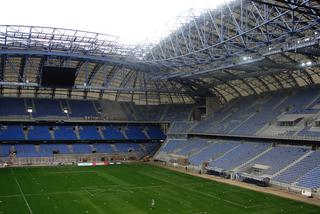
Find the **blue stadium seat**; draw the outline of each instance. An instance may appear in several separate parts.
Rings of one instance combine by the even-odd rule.
[[[164,133],[163,132],[160,127],[154,126],[147,126],[146,129],[145,129],[150,138],[150,139],[159,140],[164,140],[166,137]]]
[[[306,148],[300,147],[281,146],[277,146],[275,147],[274,147],[269,151],[256,159],[247,164],[248,167],[257,164],[268,166],[270,167],[262,172],[266,174],[272,175],[282,169],[305,154],[311,150]]]
[[[320,166],[317,167],[307,173],[302,177],[298,180],[297,185],[298,186],[304,187],[312,189],[316,189],[320,188]]]
[[[87,154],[92,153],[92,149],[89,144],[74,144],[72,145],[73,149],[73,153],[79,154],[83,154],[85,153]]]
[[[40,153],[37,152],[34,145],[32,144],[19,144],[15,145],[16,152],[16,156],[19,157],[41,157]]]
[[[102,126],[102,132],[104,136],[104,139],[107,140],[121,140],[125,139],[125,138],[121,132],[118,127],[108,126],[107,128],[106,126],[104,130]]]
[[[70,154],[71,152],[69,150],[67,145],[65,144],[41,144],[40,147],[40,156],[43,157],[52,157],[54,152],[58,153],[59,154]]]
[[[311,170],[318,166],[320,166],[320,151],[314,151],[309,155],[302,160],[287,169],[272,179],[279,182],[286,183],[290,184],[294,182],[299,178]]]
[[[97,143],[96,145],[95,143],[96,152],[99,153],[113,153],[114,151],[110,144],[104,143]]]
[[[32,126],[28,128],[28,140],[51,140],[51,136],[49,131],[48,126]]]
[[[116,147],[118,152],[123,153],[130,152],[130,151],[138,153],[143,153],[142,149],[140,145],[135,143],[118,143],[114,144]]]
[[[125,129],[126,136],[127,134],[128,139],[133,140],[142,140],[147,139],[147,138],[144,133],[143,133],[141,128],[137,126],[128,126],[126,130]]]
[[[101,140],[101,137],[98,132],[95,126],[83,126],[81,127],[80,127],[79,131],[80,139],[83,140]]]
[[[16,125],[8,125],[6,126],[2,126],[0,132],[0,140],[25,140],[24,134],[23,131],[22,126]]]
[[[60,101],[58,100],[40,99],[34,99],[35,109],[36,110],[32,113],[33,117],[40,117],[57,116],[65,116],[62,109],[61,110]]]
[[[0,109],[0,116],[3,117],[15,115],[21,116],[22,115],[28,115],[28,114],[25,108],[25,104],[24,99],[10,98],[1,98],[0,101],[1,108]]]
[[[92,101],[74,100],[69,100],[68,102],[71,109],[70,117],[98,117],[99,115],[96,111],[95,109]]]
[[[75,127],[71,126],[59,126],[54,129],[55,140],[77,140],[77,137],[73,129]]]
[[[10,151],[11,145],[5,144],[0,144],[0,157],[8,157],[10,153]]]

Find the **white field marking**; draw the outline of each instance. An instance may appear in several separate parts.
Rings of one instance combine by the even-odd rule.
[[[133,192],[129,190],[134,189],[148,189],[157,188],[170,187],[173,185],[166,185],[146,186],[140,186],[126,187],[121,189],[121,190],[116,188],[121,186],[119,185],[106,185],[102,186],[95,186],[83,187],[81,188],[82,190],[61,191],[57,192],[31,193],[24,194],[27,196],[34,196],[51,195],[73,193],[80,193],[84,191],[85,190],[89,190],[93,192],[109,191],[122,192],[129,192],[133,193]],[[6,195],[0,196],[0,198],[4,198],[17,197],[22,196],[19,194],[15,194],[11,195]],[[90,191],[89,194],[91,194]]]
[[[257,205],[248,206],[245,208],[251,208],[262,207],[262,205],[265,209],[265,205],[261,204],[257,204]]]
[[[15,197],[19,197],[22,195],[20,194],[14,194],[12,195],[6,195],[0,196],[0,198],[8,198]]]
[[[236,202],[231,201],[226,199],[223,199],[219,197],[208,193],[202,192],[192,189],[186,189],[188,190],[199,193],[200,194],[204,195],[220,200],[234,205],[242,208],[248,208],[242,204],[240,204]],[[183,186],[182,188],[184,188]]]
[[[107,191],[126,192],[133,192],[125,189],[137,189],[154,188],[169,187],[173,185],[167,185],[149,186],[144,186],[146,187],[141,186],[127,187],[124,189],[122,189],[120,190],[115,188],[119,186],[120,185],[109,186],[111,185],[107,185],[103,186],[96,186],[101,188],[94,188],[90,187],[88,190],[95,192],[96,191]],[[28,196],[36,196],[51,195],[76,193],[80,193],[84,192],[85,189],[83,187],[81,190],[65,191],[42,193],[28,193],[23,195]],[[22,195],[20,194],[14,194],[12,195],[8,195],[0,196],[0,198],[18,197]],[[112,187],[110,188],[103,188],[104,187]]]
[[[179,213],[182,213],[191,214],[189,213],[194,214],[202,214],[207,213],[205,211],[193,210],[186,210],[184,211],[179,211]]]
[[[95,171],[59,171],[57,172],[47,172],[44,174],[65,174],[80,173],[98,173]]]
[[[23,192],[17,179],[15,178],[17,177],[14,177],[15,181],[17,184],[20,191],[21,195],[23,198],[28,208],[30,213],[33,214],[33,211],[32,211],[30,206],[26,198],[24,193]]]
[[[95,196],[93,194],[89,192],[86,188],[82,187],[81,189],[82,189],[86,192],[92,197]]]
[[[83,187],[89,190],[93,190],[98,188],[99,190],[99,188],[108,187],[112,188],[113,187],[118,187],[122,185],[114,184],[116,185],[103,185],[89,186]]]
[[[242,204],[237,203],[229,200],[223,199],[217,196],[207,193],[201,192],[191,188],[191,189],[186,188],[183,184],[181,185],[179,185],[179,188],[180,187],[189,191],[197,192],[198,193],[204,195],[220,200],[234,205],[242,208],[246,208],[247,207]],[[163,179],[158,178],[158,179],[171,184],[175,186],[178,186],[178,185],[174,183],[168,181],[164,181]],[[154,176],[150,175],[149,176],[154,178]]]

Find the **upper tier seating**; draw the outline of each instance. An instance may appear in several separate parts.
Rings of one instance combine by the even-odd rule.
[[[18,115],[16,116],[28,115],[27,110],[25,107],[25,104],[24,99],[6,98],[1,98],[0,101],[0,117],[5,117],[9,116]]]
[[[182,121],[189,120],[191,112],[193,107],[190,105],[169,105],[167,112],[164,116],[163,119],[165,121]]]
[[[185,121],[176,121],[172,123],[170,127],[169,132],[171,134],[184,134],[188,133],[189,129],[195,124],[193,122]]]
[[[60,105],[60,100],[39,99],[34,99],[35,109],[36,110],[32,113],[33,117],[40,117],[59,116],[66,116],[64,112],[63,114],[63,110]]]
[[[99,115],[96,110],[92,101],[74,100],[69,100],[68,102],[71,109],[70,117],[91,117],[98,117]]]
[[[309,117],[314,118],[320,110],[319,106],[320,100],[320,87],[315,88],[309,88],[299,89],[289,92],[279,92],[261,97],[247,97],[236,100],[229,103],[217,110],[210,116],[206,119],[196,124],[189,132],[194,133],[220,134],[249,136],[253,135],[268,136],[295,136],[297,132],[297,136],[309,137],[319,137],[320,133],[311,129],[312,124],[309,123],[308,127],[304,128],[304,120],[296,127],[278,127],[277,121],[286,116],[288,117],[292,116],[300,118]],[[274,132],[274,128],[277,132]],[[278,131],[282,129],[284,131]],[[175,126],[173,126],[174,131]]]
[[[159,121],[160,121],[162,116],[165,112],[167,108],[167,106],[166,105],[152,106],[144,106],[136,105],[125,103],[123,103],[122,106],[126,113],[127,113],[128,119],[132,120]]]
[[[184,104],[178,105],[179,104],[170,105],[166,104],[158,105],[135,105],[134,103],[126,102],[107,101],[77,100],[53,99],[49,99],[43,98],[39,99],[35,98],[0,98],[0,118],[5,117],[15,118],[23,116],[26,118],[51,118],[77,120],[99,119],[117,121],[185,121],[190,119],[190,116],[193,109],[193,105]],[[32,108],[32,112],[28,113],[27,110],[28,107]]]
[[[312,127],[304,127],[302,130],[297,133],[297,136],[312,137],[316,137],[316,138],[320,137],[320,130],[315,131],[311,131],[310,128]]]
[[[189,118],[193,109],[193,105],[182,104],[180,105],[176,104],[172,105],[157,105],[153,106],[151,105],[149,106],[135,105],[132,103],[121,103],[121,106],[125,113],[126,113],[128,120],[149,121],[184,121],[189,120]]]

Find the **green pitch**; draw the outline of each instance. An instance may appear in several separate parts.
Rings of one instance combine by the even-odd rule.
[[[53,167],[0,169],[0,213],[35,214],[91,213],[93,214],[106,213],[110,214],[114,213],[133,214],[158,213],[187,214],[195,213],[199,214],[212,213],[230,213],[234,214],[245,213],[300,213],[320,213],[320,207],[310,205],[290,200],[219,183],[153,166],[140,164],[131,164],[129,165],[117,165],[105,167]],[[154,198],[155,206],[151,210],[151,202]]]

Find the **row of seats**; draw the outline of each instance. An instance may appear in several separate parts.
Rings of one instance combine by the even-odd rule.
[[[30,144],[17,144],[13,145],[5,144],[0,145],[0,157],[8,158],[10,153],[15,153],[17,158],[34,157],[53,157],[54,154],[79,154],[102,153],[118,153],[123,153],[134,152],[141,155],[150,153],[152,151],[157,147],[158,143],[144,143],[140,144],[134,143],[118,143],[114,144],[100,143],[95,144],[42,144],[38,145]]]
[[[275,177],[274,176],[273,180],[278,181],[284,183],[290,184],[297,181],[300,178],[309,171],[315,168],[320,165],[320,151],[314,151],[302,160],[296,164],[290,167]]]
[[[170,126],[170,128],[168,132],[168,133],[177,134],[186,134],[190,131],[191,127],[195,124],[193,122],[187,121],[174,121]]]
[[[156,126],[136,126],[132,125],[124,126],[77,126],[78,127],[70,126],[57,126],[49,128],[48,126],[31,126],[24,129],[22,126],[16,125],[7,125],[1,127],[0,132],[0,140],[6,141],[11,140],[37,140],[41,141],[46,140],[122,140],[126,139],[135,140],[148,140],[146,139],[161,140],[166,138],[160,127]]]
[[[232,149],[230,150],[220,158],[212,160],[209,164],[211,166],[217,167],[226,170],[231,170],[245,163],[258,155],[266,150],[271,146],[268,144],[260,143],[262,144],[247,143],[243,143],[245,144],[240,144]]]
[[[250,169],[259,169],[259,176],[267,176],[273,181],[309,188],[320,188],[320,184],[319,180],[320,174],[320,150],[313,151],[311,148],[303,146],[274,145],[264,142],[220,140],[196,139],[172,139],[168,138],[155,158],[166,161],[170,160],[172,154],[186,158],[189,165],[200,167],[203,163],[208,163],[208,168],[219,171],[225,171],[246,172],[250,173]]]
[[[6,108],[0,108],[0,117],[12,117],[21,116],[37,118],[81,119],[98,119],[109,120],[132,121],[182,121],[189,120],[193,109],[193,105],[185,104],[177,104],[171,105],[167,104],[157,105],[135,105],[134,103],[126,102],[99,101],[85,100],[46,99],[16,98],[0,98],[0,102],[1,106],[6,106]]]
[[[98,118],[100,115],[101,107],[99,102],[84,100],[63,100],[41,99],[28,99],[6,98],[1,98],[0,102],[2,106],[6,106],[6,108],[0,108],[0,117],[31,115],[33,117],[76,117],[74,118],[94,117]],[[32,113],[30,110],[28,113],[28,109],[32,109]]]
[[[277,146],[275,147],[274,147],[270,150],[256,159],[247,164],[245,167],[253,166],[255,164],[264,165],[270,167],[262,172],[265,174],[272,175],[276,173],[304,155],[305,154],[311,150],[309,148],[299,147],[281,146]]]
[[[151,121],[185,121],[190,120],[191,114],[193,109],[193,105],[185,104],[176,104],[168,105],[170,104],[157,105],[153,106],[151,105],[149,106],[135,105],[132,103],[122,103],[121,106],[127,116],[128,120]]]
[[[222,134],[247,136],[258,135],[271,135],[292,136],[296,135],[301,136],[320,137],[320,128],[316,128],[314,123],[310,123],[310,118],[314,121],[317,120],[317,114],[320,110],[320,87],[314,88],[299,89],[289,92],[279,92],[261,97],[248,97],[236,100],[229,103],[216,111],[206,119],[192,125],[189,123],[173,123],[173,127],[171,129],[172,134],[184,132],[206,134]],[[301,114],[301,118],[308,118],[309,124],[305,126],[306,123],[299,124],[299,127],[279,127],[276,121],[281,120],[281,117],[300,117]],[[273,126],[276,132],[272,131]],[[284,131],[279,132],[280,129]]]

